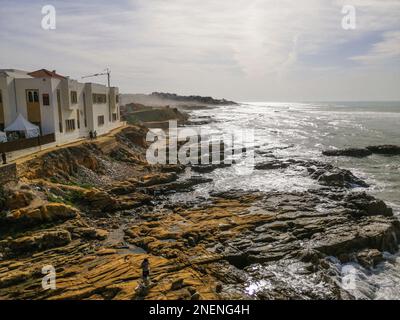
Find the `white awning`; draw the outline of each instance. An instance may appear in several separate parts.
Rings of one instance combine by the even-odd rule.
[[[40,135],[40,128],[26,120],[21,114],[18,114],[18,115],[15,121],[7,127],[6,127],[4,131],[7,132],[11,132],[16,131],[25,133],[25,137],[28,138],[36,137]]]

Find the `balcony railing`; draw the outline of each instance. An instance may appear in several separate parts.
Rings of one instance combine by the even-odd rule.
[[[39,146],[51,143],[56,141],[55,137],[55,133],[36,137],[35,138],[21,139],[20,139],[3,143],[0,143],[0,153],[7,152],[11,152],[25,149]]]

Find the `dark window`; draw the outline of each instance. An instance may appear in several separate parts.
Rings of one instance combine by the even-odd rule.
[[[86,128],[87,126],[87,117],[86,119],[87,114],[86,101],[86,97],[84,92],[83,94],[83,98],[84,114],[84,124]]]
[[[117,121],[117,115],[118,114],[114,113],[112,115],[112,120],[113,122]]]
[[[80,128],[80,110],[77,110],[77,126],[79,130]]]
[[[100,116],[98,116],[98,126],[100,126],[104,125],[104,115]]]
[[[107,103],[107,95],[105,94],[94,94],[92,95],[93,101],[93,103],[96,104],[103,104]]]
[[[75,130],[75,119],[68,119],[70,120],[66,120],[66,132],[70,132]]]
[[[75,91],[71,91],[70,93],[71,99],[71,103],[73,104],[77,104],[78,101],[77,96],[77,92]]]
[[[42,97],[43,101],[43,105],[45,106],[49,106],[50,105],[50,101],[49,94],[43,94]]]
[[[32,91],[28,91],[28,102],[31,103],[33,102],[33,95]]]
[[[116,103],[119,103],[119,95],[117,93],[116,98]]]
[[[37,91],[34,91],[33,94],[33,98],[34,102],[39,102],[39,96]]]
[[[63,127],[62,123],[63,123],[62,117],[61,104],[61,92],[59,88],[57,91],[57,105],[58,109],[59,123],[59,128],[60,132],[63,132]]]

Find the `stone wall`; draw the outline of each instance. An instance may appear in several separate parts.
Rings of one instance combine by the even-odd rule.
[[[1,185],[12,181],[17,181],[17,175],[16,164],[14,163],[11,164],[3,165],[0,166],[0,183]]]

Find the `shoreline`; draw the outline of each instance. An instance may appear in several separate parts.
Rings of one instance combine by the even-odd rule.
[[[393,234],[400,238],[400,225],[383,202],[362,193],[351,193],[351,184],[360,180],[349,172],[314,162],[282,161],[278,159],[262,163],[257,170],[274,170],[289,166],[320,167],[317,177],[327,184],[319,191],[297,192],[252,192],[234,191],[212,194],[207,202],[199,199],[193,203],[176,203],[168,200],[168,194],[189,192],[197,184],[211,182],[207,178],[179,179],[185,168],[179,165],[149,166],[142,155],[146,147],[145,128],[129,126],[106,141],[92,142],[51,151],[29,161],[18,183],[11,187],[12,211],[1,222],[15,231],[1,229],[0,297],[30,299],[163,299],[255,299],[307,299],[311,298],[352,299],[351,295],[337,284],[338,279],[328,275],[339,271],[329,256],[334,255],[342,262],[359,261],[367,268],[371,268],[384,259],[382,250],[397,251],[397,243]],[[42,264],[55,264],[59,286],[56,291],[41,291],[39,271]],[[140,291],[140,262],[145,256],[150,259],[153,284],[144,292]],[[296,279],[302,277],[302,292],[296,285],[283,287],[282,279]],[[271,289],[254,291],[254,284],[267,281]],[[280,269],[280,276],[265,275],[263,271]],[[315,281],[325,283],[327,290],[315,290]],[[297,270],[293,275],[286,272],[295,265]],[[215,170],[217,166],[203,169],[207,172]],[[328,212],[320,211],[319,207],[327,207]],[[331,180],[333,172],[339,180]],[[342,184],[342,176],[350,182]],[[201,167],[188,169],[203,171]]]

